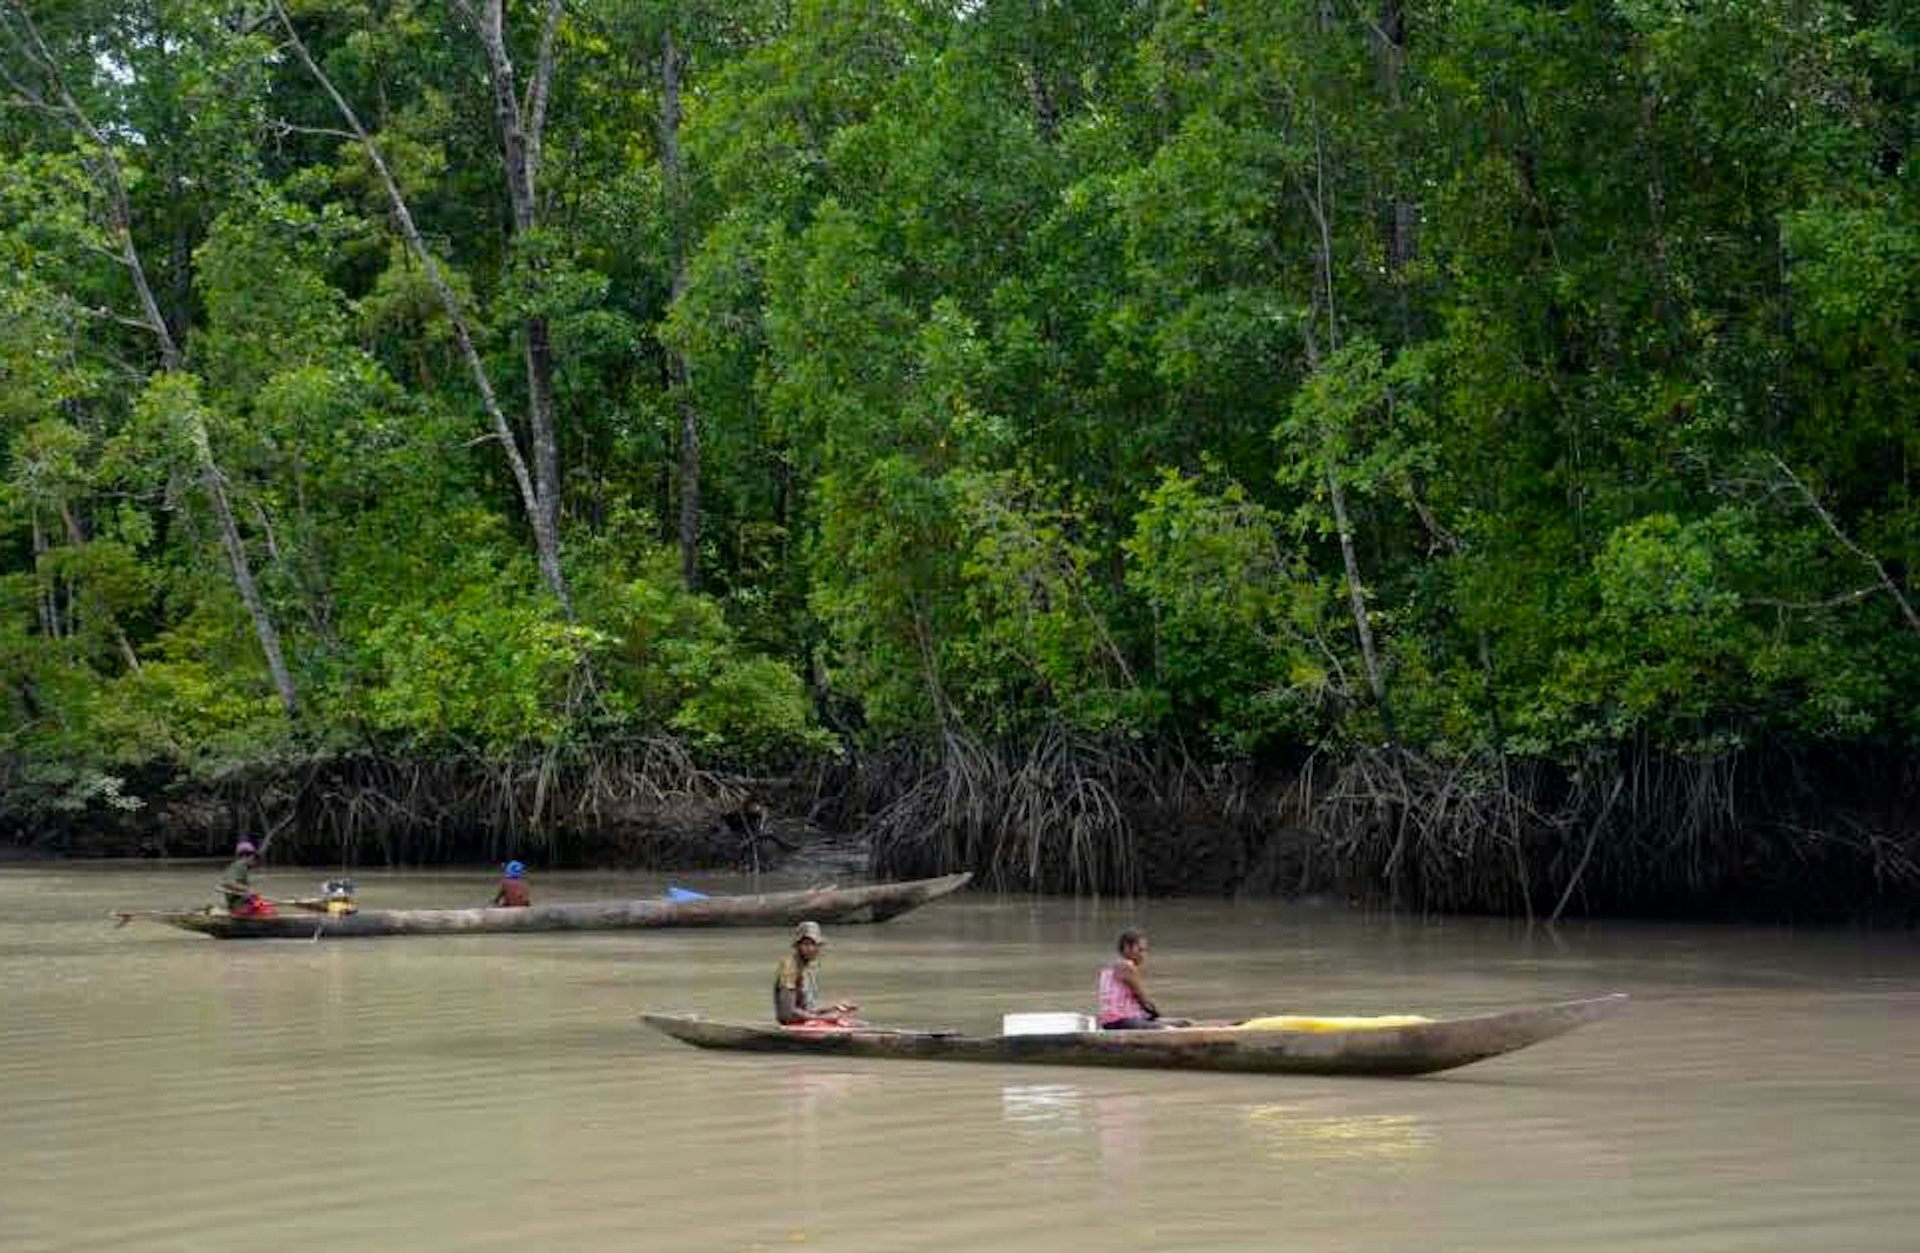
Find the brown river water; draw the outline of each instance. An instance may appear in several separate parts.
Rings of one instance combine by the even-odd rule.
[[[1624,989],[1635,998],[1625,1014],[1517,1054],[1425,1079],[1310,1078],[705,1053],[645,1032],[634,1015],[647,1008],[764,1019],[785,933],[762,929],[226,943],[142,922],[115,930],[107,912],[204,902],[218,865],[0,867],[0,1251],[187,1250],[914,1250],[1920,1250],[1920,943],[1913,935],[1630,924],[1538,928],[1480,919],[1411,920],[1270,902],[1062,900],[976,893],[939,902],[885,925],[830,927],[821,988],[888,1024],[991,1030],[1005,1011],[1089,1009],[1094,972],[1124,924],[1151,928],[1150,983],[1168,1013],[1468,1013]],[[477,871],[358,875],[365,907],[482,902],[491,879]],[[536,900],[656,895],[662,876],[535,875]],[[259,884],[269,894],[310,894],[327,872],[270,867]],[[739,876],[676,879],[710,891],[752,890]]]

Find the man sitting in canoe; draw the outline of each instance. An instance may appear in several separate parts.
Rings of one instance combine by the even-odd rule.
[[[855,1002],[843,1001],[824,1006],[818,1002],[817,971],[819,955],[824,943],[822,931],[817,921],[802,921],[795,929],[792,950],[780,963],[774,987],[775,1020],[784,1026],[859,1026],[859,1020],[853,1016],[859,1007]]]
[[[1098,997],[1097,1021],[1102,1029],[1126,1030],[1190,1026],[1190,1019],[1163,1018],[1147,993],[1141,971],[1148,951],[1147,937],[1143,930],[1130,928],[1120,934],[1117,946],[1119,957],[1100,968],[1097,985]]]
[[[524,864],[517,860],[510,860],[504,867],[503,876],[490,903],[495,907],[524,908],[531,906],[530,892],[524,879],[525,869]]]
[[[258,850],[251,841],[243,839],[235,847],[234,858],[223,874],[220,887],[225,896],[226,907],[231,917],[273,917],[274,909],[270,902],[251,889],[250,883],[251,871],[257,860]]]

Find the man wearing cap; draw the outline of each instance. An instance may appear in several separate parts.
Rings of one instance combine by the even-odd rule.
[[[822,931],[817,921],[802,921],[795,929],[792,950],[783,960],[777,973],[774,988],[775,1019],[782,1025],[795,1026],[820,1025],[854,1025],[858,1005],[850,1000],[823,1006],[818,1002],[817,969],[819,955],[824,943]]]
[[[251,871],[257,860],[258,850],[251,841],[243,839],[235,846],[234,859],[224,871],[220,885],[229,914],[235,917],[269,917],[273,911],[271,905],[258,894],[252,891],[250,884]]]
[[[490,904],[497,907],[524,908],[531,905],[530,892],[524,878],[525,870],[524,864],[517,860],[511,860],[504,866],[503,875]]]

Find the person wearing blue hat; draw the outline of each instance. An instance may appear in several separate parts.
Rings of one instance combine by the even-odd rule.
[[[522,908],[531,906],[530,892],[524,878],[526,866],[518,860],[510,860],[504,867],[503,876],[498,885],[491,904],[499,907]]]

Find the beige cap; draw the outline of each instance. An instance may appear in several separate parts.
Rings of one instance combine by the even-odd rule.
[[[818,923],[810,920],[799,923],[796,927],[794,933],[794,943],[809,939],[818,943],[825,944],[822,930]]]

